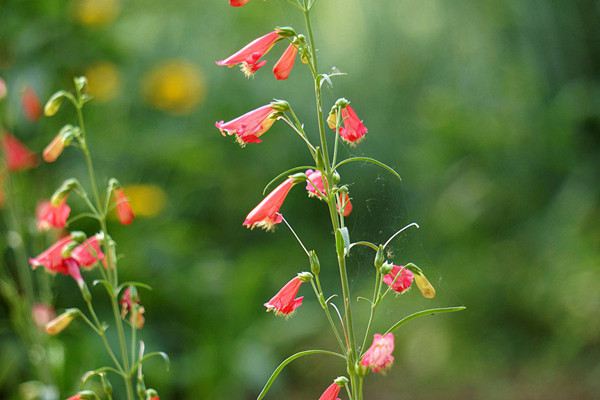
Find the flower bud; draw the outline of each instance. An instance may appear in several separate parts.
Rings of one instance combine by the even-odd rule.
[[[297,274],[298,278],[304,283],[312,281],[313,277],[313,275],[309,272],[302,272]]]
[[[423,296],[428,299],[432,299],[436,296],[436,292],[433,286],[426,277],[425,275],[421,274],[415,274],[414,276],[415,282],[418,288]]]
[[[66,93],[65,91],[59,91],[54,93],[46,103],[44,107],[44,114],[49,117],[55,115],[59,110],[61,106]]]
[[[384,248],[380,245],[378,250],[377,251],[374,261],[374,265],[377,270],[380,270],[382,266],[385,261]]]
[[[310,254],[310,258],[311,270],[314,275],[319,275],[320,271],[320,262],[318,257],[315,251],[311,249]]]
[[[97,400],[100,398],[92,391],[88,390],[84,390],[79,392],[75,395],[68,398],[67,400]]]
[[[160,400],[157,391],[153,389],[148,389],[146,392],[146,400]]]
[[[87,79],[85,76],[82,76],[74,78],[74,81],[75,87],[78,93],[83,93],[86,91],[87,87]]]
[[[65,148],[72,142],[73,138],[79,134],[79,128],[76,128],[71,125],[65,125],[59,132],[55,137],[46,147],[43,152],[43,158],[45,162],[51,163],[55,161],[61,155]]]
[[[61,204],[64,199],[69,195],[72,190],[76,188],[79,184],[77,180],[73,178],[71,178],[64,181],[61,185],[54,193],[51,198],[51,203],[53,206],[57,206]]]
[[[51,321],[46,324],[45,328],[46,332],[50,335],[56,335],[66,329],[73,320],[78,314],[80,311],[77,309],[69,309]]]

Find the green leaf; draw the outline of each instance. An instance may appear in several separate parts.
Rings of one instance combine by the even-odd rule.
[[[305,350],[297,353],[289,357],[282,362],[276,369],[271,376],[258,396],[256,400],[262,400],[266,395],[270,389],[272,385],[278,376],[283,370],[286,366],[295,360],[304,356],[321,354],[326,355],[330,355],[334,356],[339,357],[345,360],[345,356],[335,352],[324,350]]]
[[[133,281],[128,281],[121,283],[117,289],[117,293],[119,293],[126,287],[133,286],[139,288],[141,288],[152,291],[152,287],[149,285],[141,282]]]
[[[343,165],[354,162],[364,162],[373,164],[378,166],[384,169],[389,172],[400,180],[402,180],[401,176],[394,169],[387,165],[375,159],[368,157],[352,157],[342,161],[335,165],[334,170],[338,168]]]
[[[462,311],[467,308],[464,306],[458,306],[456,307],[437,308],[431,309],[423,310],[409,315],[403,318],[390,327],[385,333],[386,334],[391,332],[398,328],[405,323],[417,318],[425,316],[444,313],[448,313]]]
[[[271,180],[264,188],[262,192],[263,196],[264,195],[270,187],[272,185],[276,182],[285,177],[286,177],[291,174],[298,171],[303,171],[309,169],[316,169],[316,167],[312,166],[299,166],[290,169],[281,173]]]

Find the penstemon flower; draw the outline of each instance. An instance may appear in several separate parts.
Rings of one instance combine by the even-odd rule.
[[[27,119],[33,122],[37,122],[42,115],[43,111],[41,103],[34,89],[30,87],[26,87],[22,94],[21,101],[23,110]]]
[[[406,322],[421,316],[445,312],[462,311],[465,307],[438,308],[421,311],[406,317],[390,327],[384,335],[376,334],[371,346],[366,349],[377,307],[390,292],[405,293],[414,281],[425,298],[433,298],[436,292],[419,267],[410,262],[402,267],[386,262],[385,257],[392,240],[409,227],[419,227],[414,222],[396,232],[384,242],[377,244],[364,240],[352,241],[345,219],[354,211],[347,184],[340,184],[341,179],[338,169],[349,163],[366,162],[382,168],[399,178],[399,174],[386,164],[369,157],[352,157],[338,160],[340,144],[356,145],[366,136],[367,128],[346,99],[341,98],[335,102],[326,120],[324,116],[322,88],[324,81],[332,85],[331,78],[337,74],[321,73],[318,67],[316,50],[310,15],[317,0],[297,0],[296,4],[304,15],[307,35],[299,34],[292,28],[281,28],[254,41],[227,59],[217,64],[230,66],[242,64],[242,69],[250,75],[266,63],[261,59],[278,40],[288,39],[288,46],[273,68],[273,72],[278,81],[288,78],[298,55],[313,78],[317,121],[318,143],[313,143],[314,137],[287,101],[278,100],[226,123],[220,121],[216,125],[223,135],[234,135],[240,144],[260,142],[260,137],[278,120],[282,120],[305,145],[311,157],[310,165],[295,167],[281,173],[266,186],[279,183],[247,216],[243,225],[249,228],[260,227],[271,231],[278,223],[285,222],[307,256],[311,273],[305,272],[292,279],[270,300],[264,304],[268,311],[272,311],[277,315],[290,316],[302,303],[303,297],[296,297],[303,282],[309,281],[339,347],[337,352],[325,350],[305,350],[292,355],[277,368],[256,399],[263,400],[277,377],[288,363],[300,357],[315,354],[344,358],[349,378],[340,377],[324,391],[319,400],[337,400],[341,387],[346,386],[350,400],[363,400],[363,383],[369,370],[382,373],[393,364],[394,337],[392,332]],[[320,280],[321,265],[316,250],[310,250],[280,212],[282,206],[292,187],[299,182],[304,182],[308,196],[318,198],[329,210],[327,219],[332,225],[326,230],[333,233],[337,263],[341,283],[340,308],[335,304],[337,295],[325,291]],[[353,254],[357,245],[374,251],[374,290],[366,326],[362,340],[357,338],[352,301],[353,297],[347,271],[347,259]],[[325,130],[326,124],[337,134],[331,140]]]
[[[289,192],[296,182],[294,178],[288,178],[276,188],[266,197],[249,213],[244,221],[243,225],[251,229],[258,227],[269,231],[274,229],[275,225],[281,223],[283,218],[279,211]]]
[[[360,143],[368,131],[363,122],[359,118],[352,107],[348,104],[339,108],[341,108],[341,118],[344,125],[339,127],[339,133],[341,138],[348,143],[353,144]],[[328,119],[328,124],[331,129],[335,130],[336,128],[337,112],[330,112]]]
[[[289,76],[294,65],[296,56],[298,52],[296,45],[290,44],[286,49],[280,58],[275,65],[273,69],[274,76],[278,80],[286,80]]]
[[[121,187],[114,190],[116,206],[116,210],[118,218],[121,224],[128,225],[132,223],[135,217],[134,213],[128,198]]]
[[[230,0],[230,5],[234,7],[239,7],[243,6],[249,2],[251,0]]]
[[[8,170],[13,172],[27,170],[36,167],[38,163],[38,159],[35,153],[30,150],[21,142],[15,137],[9,133],[5,132],[3,136],[2,141],[6,164]]]
[[[280,33],[277,29],[256,39],[229,57],[223,60],[217,61],[216,64],[220,66],[224,66],[233,67],[240,64],[241,69],[247,77],[251,76],[262,67],[266,64],[267,60],[261,60],[262,57],[270,51],[277,41],[281,39]]]
[[[409,270],[401,266],[393,265],[391,272],[387,274],[383,278],[383,282],[387,285],[393,290],[398,293],[403,293],[407,291],[411,286],[414,278],[414,274]]]
[[[71,268],[70,261],[74,261],[77,267],[91,268],[104,259],[104,255],[100,248],[98,237],[94,236],[75,246],[69,251],[69,247],[76,243],[73,236],[69,235],[61,239],[54,244],[38,256],[30,259],[29,261],[32,268],[44,267],[46,271],[53,274],[58,273],[65,275],[70,275],[77,280],[77,276],[72,275],[76,272]]]
[[[259,137],[269,130],[276,120],[280,113],[271,103],[258,108],[247,113],[235,119],[225,123],[224,121],[217,122],[215,125],[221,132],[223,136],[230,135],[235,135],[236,141],[242,146],[248,143],[259,143],[262,141]]]
[[[378,334],[374,335],[373,343],[363,356],[360,363],[363,366],[371,369],[375,373],[381,372],[389,368],[393,364],[394,358],[392,354],[394,350],[394,336],[391,332],[384,335]]]
[[[296,296],[303,282],[301,278],[297,276],[291,280],[272,298],[266,303],[264,305],[268,311],[273,311],[278,316],[290,316],[296,309],[302,305],[303,296],[296,298]]]
[[[66,198],[61,200],[59,204],[54,205],[49,201],[43,201],[39,203],[36,211],[37,227],[38,231],[46,231],[52,228],[64,228],[71,211],[71,209],[66,202]]]

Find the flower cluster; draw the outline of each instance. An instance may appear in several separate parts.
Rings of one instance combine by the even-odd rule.
[[[306,146],[314,164],[309,167],[294,167],[280,174],[266,186],[278,183],[248,214],[242,224],[251,230],[256,227],[271,231],[283,221],[289,228],[308,258],[311,272],[300,272],[288,282],[264,305],[266,310],[278,316],[289,317],[302,306],[304,297],[298,295],[304,283],[310,284],[340,347],[338,353],[318,350],[313,350],[297,353],[288,360],[311,354],[326,354],[344,358],[349,376],[337,378],[321,395],[320,400],[338,400],[341,388],[345,387],[351,400],[363,400],[363,381],[369,372],[382,373],[391,367],[394,361],[394,330],[408,319],[401,320],[382,334],[376,333],[370,347],[366,347],[376,309],[388,293],[406,294],[414,281],[425,298],[434,298],[435,290],[420,268],[410,262],[403,266],[386,261],[386,249],[392,240],[407,228],[418,225],[411,224],[395,233],[382,245],[363,240],[352,243],[345,219],[351,217],[354,207],[347,183],[343,185],[339,168],[353,162],[367,162],[378,166],[399,177],[396,171],[380,161],[367,157],[353,157],[338,161],[338,147],[344,144],[355,147],[365,139],[368,129],[348,99],[341,98],[334,102],[327,116],[323,115],[323,100],[321,89],[324,82],[331,83],[332,74],[319,73],[314,37],[310,21],[310,13],[317,0],[293,0],[305,16],[307,35],[299,33],[291,27],[277,28],[255,39],[227,58],[217,61],[217,65],[230,67],[239,66],[247,77],[252,76],[268,63],[265,57],[280,41],[287,43],[287,47],[273,68],[275,78],[282,81],[288,78],[298,57],[307,66],[314,82],[318,132],[318,143],[309,133],[289,102],[284,100],[274,100],[227,122],[219,121],[215,125],[223,136],[232,136],[241,145],[262,143],[264,135],[279,121],[283,122]],[[321,265],[316,251],[306,246],[283,215],[282,208],[287,197],[298,183],[304,186],[308,197],[316,199],[328,208],[334,238],[341,283],[341,297],[343,305],[340,311],[334,303],[336,295],[326,296],[320,281]],[[351,295],[346,265],[346,260],[355,246],[362,246],[374,251],[375,289],[371,303],[370,314],[362,343],[357,341],[353,318]],[[287,359],[277,370],[259,395],[258,400],[263,399],[277,376],[287,364]],[[410,318],[437,312],[460,311],[459,307],[450,309],[432,309]],[[249,0],[230,0],[230,6],[239,7],[248,4]],[[327,135],[326,126],[333,132],[333,136]],[[329,152],[333,140],[333,155]]]

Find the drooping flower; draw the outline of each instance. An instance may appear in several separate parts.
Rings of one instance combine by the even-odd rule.
[[[236,141],[242,146],[248,143],[259,143],[262,141],[259,137],[269,130],[276,120],[280,111],[274,108],[272,104],[262,106],[228,122],[220,121],[215,124],[223,136],[230,135],[235,135]]]
[[[341,109],[341,114],[342,120],[339,129],[340,137],[345,141],[351,144],[357,144],[362,140],[368,131],[366,127],[356,114],[354,110],[347,102]],[[337,122],[337,112],[330,112],[328,119],[328,126],[335,131]]]
[[[337,198],[338,202],[337,206],[338,212],[340,212],[344,217],[348,217],[351,213],[353,208],[349,195],[346,191],[342,193],[338,193]]]
[[[288,178],[283,182],[261,201],[247,216],[242,226],[252,229],[256,227],[262,228],[268,231],[274,229],[275,224],[280,224],[283,218],[279,211],[284,201],[295,182],[293,178]]]
[[[290,316],[297,308],[301,306],[304,297],[295,298],[303,282],[300,277],[296,276],[285,285],[274,297],[264,304],[268,312],[273,311],[278,316]]]
[[[325,199],[325,187],[321,171],[309,169],[304,172],[307,178],[307,182],[306,189],[308,193],[309,197],[316,197],[320,199]]]
[[[387,274],[383,277],[383,282],[390,287],[397,293],[403,293],[407,291],[411,286],[414,278],[414,274],[409,270],[401,266],[393,265],[391,272]]]
[[[139,298],[132,298],[132,291],[129,287],[124,290],[120,300],[121,310],[121,317],[124,319],[131,311],[130,323],[136,327],[137,329],[141,329],[144,325],[145,321],[144,315],[145,309],[140,304]],[[135,307],[135,312],[133,312],[133,307]]]
[[[74,259],[80,267],[86,268],[90,268],[100,261],[104,260],[104,254],[100,247],[99,235],[94,235],[86,240],[81,244],[73,249],[70,255],[70,258]]]
[[[243,6],[249,2],[251,0],[230,0],[230,5],[234,7],[239,7]]]
[[[3,148],[5,155],[6,162],[8,170],[13,172],[25,170],[33,168],[38,164],[37,156],[15,137],[9,133],[5,132],[3,136]]]
[[[286,80],[289,76],[293,68],[298,50],[294,44],[290,44],[286,49],[280,58],[275,65],[273,69],[274,76],[278,80]]]
[[[33,88],[29,87],[26,87],[22,95],[21,101],[23,110],[26,118],[35,123],[41,117],[43,112],[43,108],[39,98]]]
[[[81,278],[78,267],[91,268],[99,261],[104,260],[104,255],[101,251],[97,235],[89,238],[73,249],[68,257],[64,257],[63,250],[72,243],[73,237],[70,235],[62,238],[46,250],[36,257],[30,258],[29,262],[32,268],[44,267],[48,272],[53,274],[58,273],[66,275],[70,275],[79,283]]]
[[[129,201],[122,188],[118,188],[114,190],[116,206],[116,210],[118,218],[121,224],[128,225],[132,223],[135,217],[135,216]]]
[[[70,214],[71,209],[64,198],[56,207],[49,201],[44,201],[39,203],[36,210],[37,228],[40,231],[46,231],[52,228],[61,228],[65,227],[68,218]]]
[[[335,382],[334,382],[326,389],[320,397],[319,400],[339,400],[338,397],[341,387]]]
[[[369,349],[364,354],[361,360],[360,364],[365,367],[370,368],[375,373],[382,371],[384,371],[391,366],[394,360],[392,354],[394,350],[394,337],[392,333],[388,333],[384,335],[376,334],[375,333],[373,342]]]
[[[264,55],[271,50],[274,45],[281,37],[278,30],[274,30],[256,39],[229,57],[223,60],[217,61],[216,64],[220,66],[225,66],[232,67],[240,64],[242,70],[247,77],[252,76],[255,72],[266,64],[266,60],[260,60]]]

